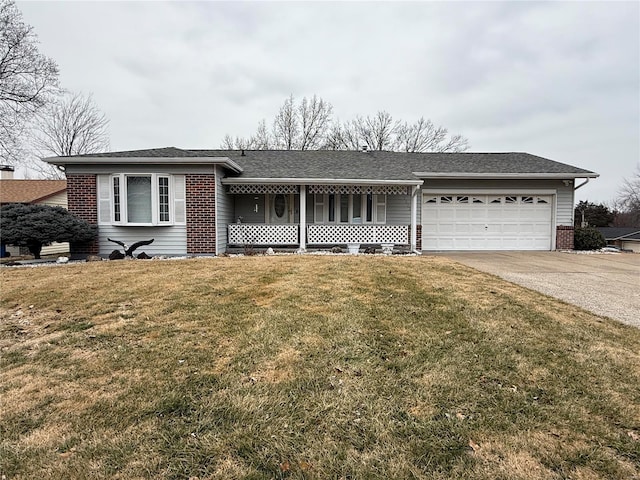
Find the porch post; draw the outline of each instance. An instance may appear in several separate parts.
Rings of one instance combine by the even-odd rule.
[[[417,186],[411,186],[411,214],[410,237],[410,247],[411,251],[415,251],[417,246],[417,226],[416,228],[417,220],[417,202],[419,187]]]
[[[300,185],[300,199],[299,203],[300,209],[299,218],[300,222],[299,241],[300,245],[299,248],[302,252],[306,250],[306,185]]]

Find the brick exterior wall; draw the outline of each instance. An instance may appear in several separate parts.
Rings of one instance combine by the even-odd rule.
[[[574,246],[574,226],[557,226],[556,237],[556,250],[573,250]]]
[[[84,220],[93,225],[97,225],[98,221],[97,202],[97,183],[95,174],[67,174],[67,188],[68,210],[77,217]],[[99,251],[98,242],[95,240],[89,243],[70,243],[70,253],[73,258],[76,258],[88,255],[97,255]]]
[[[187,238],[187,254],[216,254],[215,205],[215,175],[197,174],[186,174],[186,216]]]
[[[417,223],[416,227],[417,231],[416,232],[416,250],[421,251],[422,249],[422,225]]]

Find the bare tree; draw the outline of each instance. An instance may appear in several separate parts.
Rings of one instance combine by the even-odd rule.
[[[69,156],[103,152],[108,150],[109,146],[108,128],[108,119],[97,107],[94,103],[91,96],[84,96],[80,94],[75,94],[63,98],[58,102],[38,115],[38,120],[34,128],[33,144],[38,153],[38,157],[55,156]],[[49,169],[40,164],[34,162],[30,167],[44,174],[50,173]]]
[[[325,136],[323,145],[321,147],[322,149],[329,150],[344,150],[344,137],[342,127],[339,121],[331,124]]]
[[[412,124],[405,122],[398,122],[394,128],[395,139],[394,150],[406,152],[458,152],[465,151],[468,147],[468,140],[460,135],[455,135],[447,138],[448,132],[446,128],[440,126],[436,127],[431,120],[422,118]]]
[[[248,138],[236,136],[235,138],[228,134],[225,135],[221,144],[221,148],[231,150],[267,150],[275,147],[275,141],[273,136],[266,126],[266,121],[263,119],[258,125],[256,133]]]
[[[220,146],[221,149],[230,150],[234,150],[235,148],[235,142],[233,137],[229,134],[225,134]]]
[[[300,127],[295,107],[293,94],[289,96],[285,101],[275,118],[274,123],[274,133],[276,145],[279,149],[288,150],[296,149]]]
[[[58,67],[53,60],[39,53],[37,46],[38,41],[32,27],[24,23],[20,12],[12,0],[0,0],[0,159],[13,163],[20,160],[21,137],[25,130],[27,124],[36,112],[48,103],[58,92]]]
[[[42,115],[37,126],[38,135],[34,142],[38,149],[45,154],[61,156],[69,156],[103,152],[109,149],[108,124],[108,119],[97,107],[90,96],[84,96],[80,94],[75,94],[61,100]]]
[[[359,150],[365,143],[361,138],[360,131],[357,120],[353,120],[343,123],[342,128],[342,134],[343,150]]]
[[[267,150],[273,148],[275,145],[275,141],[271,132],[267,128],[264,118],[259,124],[255,134],[251,138],[252,149],[263,150]]]
[[[615,202],[615,207],[619,212],[616,221],[616,226],[640,227],[640,166],[637,166],[635,171],[631,177],[624,179],[623,183],[619,190],[617,198]]]
[[[299,122],[301,126],[300,139],[298,147],[300,150],[317,149],[323,144],[325,138],[331,122],[332,108],[331,104],[314,95],[311,99],[303,98],[298,108]]]
[[[391,115],[385,111],[378,111],[374,116],[358,117],[355,122],[357,132],[361,141],[361,146],[367,145],[368,149],[381,151],[384,150],[391,150],[393,142],[393,120]]]
[[[332,105],[315,95],[308,100],[305,96],[297,106],[294,96],[290,95],[284,102],[274,120],[272,132],[267,127],[266,120],[262,120],[258,125],[256,132],[248,138],[238,137],[234,138],[227,134],[221,144],[222,148],[237,149],[252,149],[263,150],[275,148],[285,150],[304,150],[321,148],[325,142],[325,138],[331,122]]]
[[[256,133],[247,139],[226,135],[222,143],[222,148],[237,148],[297,150],[319,149],[338,150],[357,150],[365,146],[370,150],[388,150],[408,152],[461,152],[468,149],[468,140],[461,135],[450,135],[445,127],[436,127],[431,120],[420,118],[416,123],[394,122],[391,114],[382,110],[372,116],[358,117],[352,120],[341,122],[332,120],[333,105],[315,95],[308,100],[305,96],[297,107],[294,97],[290,94],[280,109],[273,123],[273,135],[266,130],[266,121],[262,121]]]

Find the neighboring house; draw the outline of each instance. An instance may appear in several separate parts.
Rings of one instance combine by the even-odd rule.
[[[617,247],[626,250],[630,250],[636,253],[640,253],[640,228],[636,227],[600,227],[596,229],[599,230],[605,238],[607,245]]]
[[[301,248],[354,244],[367,245],[392,244],[416,251],[469,250],[548,250],[573,248],[573,220],[574,190],[599,174],[526,153],[404,153],[368,151],[256,151],[188,150],[169,148],[50,158],[47,162],[65,167],[70,211],[99,227],[99,240],[88,246],[72,245],[73,254],[107,254],[117,247],[106,238],[118,239],[127,243],[154,238],[154,243],[144,247],[148,254],[183,255],[207,255],[224,253],[228,247],[246,245]],[[577,178],[586,179],[576,186]]]
[[[42,204],[67,208],[67,203],[66,180],[30,180],[10,179],[2,178],[0,181],[0,205],[9,203]],[[69,243],[54,243],[50,245],[42,248],[41,256],[60,254],[69,252]],[[13,256],[20,255],[20,248],[13,246],[6,246],[6,251]]]

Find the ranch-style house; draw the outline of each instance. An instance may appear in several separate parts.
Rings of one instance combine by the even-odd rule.
[[[574,191],[599,174],[527,153],[406,153],[379,151],[299,151],[189,150],[171,147],[155,149],[48,158],[48,162],[66,168],[68,210],[98,227],[99,239],[88,245],[71,244],[73,257],[91,254],[106,256],[116,247],[108,238],[129,243],[154,238],[154,243],[144,248],[149,255],[217,255],[236,247],[268,247],[301,250],[338,246],[356,248],[372,247],[420,252],[470,250],[549,250],[573,248],[573,219]]]

